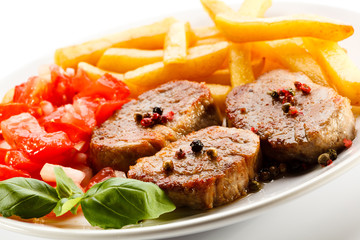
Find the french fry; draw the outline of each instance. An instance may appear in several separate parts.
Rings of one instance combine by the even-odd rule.
[[[265,66],[266,58],[264,57],[259,57],[251,60],[253,75],[254,73],[254,78],[256,79],[263,73]]]
[[[222,37],[222,35],[220,31],[214,26],[209,26],[211,27],[202,27],[194,28],[193,30],[195,37],[197,40],[209,38],[215,38]]]
[[[189,49],[186,60],[183,64],[175,65],[165,65],[161,62],[156,63],[144,66],[129,72],[125,73],[125,82],[140,86],[147,88],[155,87],[170,80],[185,79],[189,80],[202,78],[209,76],[221,66],[226,58],[229,44],[226,42],[220,42],[215,44],[198,46]]]
[[[140,94],[149,89],[142,88],[141,86],[137,86],[133,84],[129,83],[127,83],[124,79],[124,75],[122,74],[106,71],[92,65],[84,62],[80,62],[78,65],[78,69],[79,69],[83,70],[86,74],[92,81],[96,81],[98,79],[106,73],[110,73],[112,75],[116,78],[124,82],[128,87],[130,89],[131,97],[136,97]]]
[[[252,71],[251,58],[251,43],[235,44],[234,43],[230,45],[229,52],[229,65],[231,85],[233,87],[248,83],[253,82],[255,79],[254,75]]]
[[[196,40],[195,46],[205,45],[208,44],[212,44],[223,41],[227,41],[228,40],[224,37],[212,37],[214,38],[209,38],[201,39],[197,41]]]
[[[311,15],[297,15],[266,18],[244,18],[235,14],[225,14],[221,13],[216,16],[216,25],[228,40],[240,43],[245,42],[262,41],[273,40],[297,37],[313,37],[327,40],[338,41],[342,40],[352,35],[354,31],[353,27],[334,20]]]
[[[124,48],[111,48],[106,50],[99,60],[97,66],[102,69],[119,73],[124,73],[142,66],[157,62],[162,61],[164,52],[161,50],[147,50]]]
[[[329,86],[326,77],[322,71],[320,66],[306,50],[306,49],[302,47],[303,42],[300,37],[295,39],[288,39],[254,43],[254,47],[258,49],[263,52],[267,52],[267,54],[281,63],[281,65],[293,72],[302,72],[310,78],[314,82],[323,86]]]
[[[182,63],[186,61],[187,50],[194,38],[189,22],[176,22],[171,25],[169,30],[165,38],[164,49],[164,53],[163,60],[165,65],[170,64]]]
[[[79,62],[86,62],[95,65],[106,49],[113,47],[133,48],[148,49],[159,49],[163,48],[165,36],[169,28],[176,20],[173,18],[166,18],[163,20],[152,24],[131,29],[115,34],[103,37],[103,38],[90,41],[80,44],[58,49],[56,50],[54,58],[55,63],[65,69],[69,67],[76,68]]]
[[[15,88],[11,88],[11,89],[7,91],[2,99],[1,103],[9,103],[13,101],[14,96],[15,92]]]
[[[231,13],[235,13],[235,11],[223,2],[219,0],[200,0],[204,8],[212,20],[215,22],[216,16],[217,15],[221,13],[225,13],[226,14]]]
[[[222,69],[215,71],[213,74],[207,77],[198,79],[193,79],[193,81],[201,82],[205,82],[208,84],[215,84],[226,85],[230,85],[230,74],[229,69]]]
[[[359,116],[360,114],[360,106],[356,106],[352,105],[352,111],[355,116]]]
[[[212,97],[214,100],[215,105],[216,105],[223,114],[225,111],[226,106],[225,105],[225,101],[228,94],[231,90],[232,89],[231,86],[227,85],[215,84],[206,84],[206,85],[210,90]]]
[[[266,10],[270,8],[272,4],[272,0],[244,0],[244,1],[241,6],[237,13],[241,16],[246,17],[257,17],[259,18],[264,17]]]
[[[334,86],[340,95],[347,97],[351,100],[351,105],[360,105],[360,70],[350,58],[347,54],[346,51],[335,42],[308,38],[303,38],[305,46],[326,73],[327,73],[330,84]]]

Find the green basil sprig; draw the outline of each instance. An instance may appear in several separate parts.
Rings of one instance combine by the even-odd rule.
[[[44,182],[35,179],[25,178],[14,178],[3,181],[0,181],[0,214],[5,217],[9,217],[15,215],[25,219],[42,217],[49,213],[53,210],[57,216],[63,215],[70,210],[75,215],[80,204],[85,217],[91,225],[103,228],[121,228],[126,225],[135,224],[139,221],[145,219],[153,219],[158,217],[164,213],[173,211],[175,206],[158,186],[152,183],[147,183],[132,179],[118,178],[111,178],[95,185],[84,194],[81,190],[65,173],[62,168],[56,166],[55,171],[57,185],[56,189]]]

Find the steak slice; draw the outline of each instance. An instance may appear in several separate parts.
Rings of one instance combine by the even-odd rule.
[[[133,100],[126,104],[98,128],[93,132],[90,145],[90,154],[93,167],[98,170],[104,167],[111,167],[115,169],[127,172],[130,165],[133,165],[138,158],[152,155],[171,142],[175,141],[183,135],[208,126],[220,124],[220,119],[211,97],[209,89],[203,84],[187,81],[174,81],[160,86],[139,96],[138,100]],[[163,124],[158,124],[151,127],[144,127],[134,119],[134,114],[137,113],[141,114],[152,113],[154,107],[162,107],[164,116],[171,111],[175,114],[173,120]]]
[[[196,209],[208,209],[231,202],[240,197],[246,190],[250,179],[254,178],[258,166],[260,161],[260,141],[258,136],[250,131],[233,128],[229,128],[217,126],[212,126],[190,134],[167,146],[153,156],[138,159],[137,164],[131,167],[128,173],[128,177],[147,182],[152,182],[156,184],[165,191],[171,200],[178,206],[187,206]],[[202,151],[198,153],[193,152],[190,144],[195,140],[200,140],[204,146]],[[217,157],[209,157],[206,152],[211,148],[215,149],[217,153]],[[164,162],[172,162],[173,166],[173,170],[164,170]],[[185,157],[177,157],[177,152],[181,149],[185,153]]]
[[[343,139],[354,139],[355,135],[355,119],[351,110],[350,101],[346,98],[339,95],[331,88],[321,86],[314,83],[302,73],[292,73],[285,70],[275,70],[262,76],[253,83],[240,86],[233,89],[229,94],[226,100],[226,112],[229,125],[239,128],[253,130],[260,136],[261,142],[261,147],[264,157],[284,162],[298,160],[310,163],[315,163],[319,155],[330,149],[341,151],[344,147]],[[288,89],[291,88],[295,90],[295,105],[294,106],[300,113],[293,115],[286,113],[282,110],[283,103],[275,98],[271,97],[269,92],[280,89]],[[311,89],[310,94],[305,94],[300,90],[296,90],[294,84],[296,81],[307,84]]]

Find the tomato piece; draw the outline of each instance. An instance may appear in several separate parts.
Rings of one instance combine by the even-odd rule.
[[[17,169],[24,170],[29,172],[33,172],[38,171],[42,168],[42,164],[37,163],[30,160],[22,151],[16,150],[8,150],[5,157],[5,161],[6,165],[11,166]]]
[[[31,104],[32,105],[40,103],[44,97],[49,91],[48,81],[45,79],[41,78],[37,76],[34,76],[29,78],[26,82],[15,87],[14,96],[13,101],[19,103]]]
[[[17,115],[13,116],[6,120],[1,123],[1,127],[3,132],[4,139],[14,148],[21,150],[27,154],[30,158],[34,160],[45,161],[53,158],[57,155],[65,153],[73,149],[73,144],[70,140],[65,132],[58,132],[48,133],[40,126],[35,117],[34,117],[28,113],[24,113]]]
[[[14,115],[17,115],[24,112],[29,112],[30,109],[28,105],[23,103],[8,103],[4,104],[0,104],[0,121],[1,121],[5,120]]]
[[[76,75],[72,78],[72,85],[75,91],[79,92],[86,88],[90,85],[91,85],[93,81],[88,77],[85,71],[78,67]]]
[[[1,181],[15,177],[21,177],[30,178],[31,176],[27,172],[20,170],[18,170],[10,166],[8,166],[0,164],[0,181]]]
[[[130,94],[129,88],[126,85],[126,84],[114,77],[110,74],[106,73],[96,81],[91,83],[90,85],[81,91],[78,95],[79,97],[90,96],[94,97],[95,96],[99,97],[103,97],[110,100],[111,99],[118,99],[120,100],[128,97]]]
[[[85,189],[86,191],[90,189],[91,187],[100,182],[102,182],[110,178],[116,177],[116,174],[114,170],[110,167],[106,167],[102,169],[93,177],[92,177],[89,183]]]
[[[45,130],[50,133],[55,132],[61,131],[66,133],[71,141],[74,143],[77,143],[81,141],[89,141],[90,139],[90,133],[74,125],[67,123],[57,122],[49,121],[51,122],[46,122],[44,125]]]
[[[72,83],[72,79],[74,76],[68,72],[63,71],[59,66],[55,65],[50,65],[51,81],[49,88],[50,90],[47,97],[43,99],[49,101],[56,106],[60,106],[66,104],[71,103],[73,98],[75,95],[75,90],[73,87]]]
[[[109,118],[111,116],[112,116],[115,111],[119,109],[126,103],[130,101],[130,99],[126,99],[124,100],[112,100],[101,102],[98,107],[95,113],[95,117],[97,122],[97,125],[99,125]]]

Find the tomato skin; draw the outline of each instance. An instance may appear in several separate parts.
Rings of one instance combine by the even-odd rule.
[[[26,171],[31,172],[39,171],[42,167],[42,164],[40,164],[30,160],[22,151],[16,150],[8,150],[5,157],[5,161],[6,165],[11,166],[17,169]]]
[[[65,132],[73,143],[77,143],[81,141],[88,141],[90,138],[90,133],[72,124],[66,123],[49,121],[49,122],[44,123],[44,127],[47,132],[51,133],[60,131]]]
[[[85,189],[85,191],[89,190],[91,187],[100,182],[102,182],[110,178],[115,177],[116,177],[115,171],[110,167],[106,167],[102,169],[101,169],[96,175],[92,177],[89,183]]]
[[[96,81],[91,83],[90,85],[81,91],[78,95],[80,97],[90,96],[95,97],[95,96],[99,97],[103,97],[109,100],[114,99],[123,99],[127,98],[130,94],[129,88],[121,81],[114,77],[110,74],[106,73]]]
[[[111,116],[112,116],[115,111],[119,109],[126,103],[130,101],[130,99],[126,99],[124,100],[115,100],[105,101],[102,103],[100,103],[95,113],[95,117],[97,122],[98,127],[101,124]]]
[[[35,118],[28,113],[24,113],[10,117],[1,123],[1,128],[3,132],[4,139],[15,149],[21,150],[29,156],[31,160],[46,161],[54,158],[58,155],[68,152],[73,149],[73,144],[70,140],[65,132],[60,132],[47,133],[39,124]]]
[[[59,66],[52,64],[54,65],[50,65],[51,79],[51,84],[50,82],[49,87],[50,91],[46,94],[48,95],[43,99],[50,101],[53,105],[58,106],[60,106],[66,104],[71,103],[73,98],[75,95],[75,90],[72,85],[72,80],[73,76],[69,74],[70,73],[63,71]]]
[[[0,181],[1,181],[15,177],[23,177],[28,178],[32,177],[28,173],[24,171],[18,170],[10,166],[8,166],[0,164]]]
[[[17,115],[24,112],[29,112],[30,110],[30,109],[29,105],[22,103],[8,103],[4,104],[0,104],[0,122],[9,118],[12,116]]]

